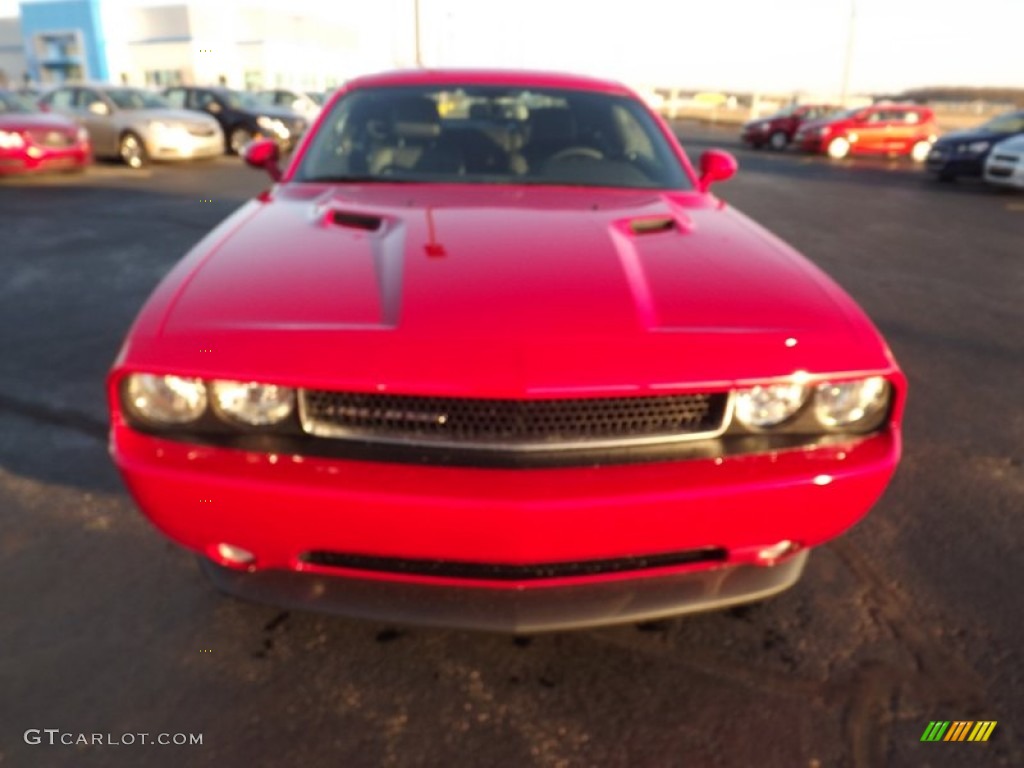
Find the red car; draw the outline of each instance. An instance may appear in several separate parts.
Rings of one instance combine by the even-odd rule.
[[[772,115],[745,123],[741,133],[741,140],[756,149],[766,146],[778,151],[785,149],[792,140],[799,127],[809,121],[825,119],[839,112],[838,108],[828,105],[804,104],[806,105],[792,105]]]
[[[489,71],[417,71],[365,77],[349,82],[327,105],[283,172],[274,142],[255,142],[244,152],[248,164],[265,168],[277,183],[214,229],[169,273],[141,310],[108,377],[112,456],[137,504],[164,534],[198,554],[204,570],[226,592],[281,604],[394,620],[526,632],[646,619],[754,601],[782,591],[798,580],[810,550],[854,525],[883,493],[897,464],[906,383],[890,351],[866,316],[838,286],[794,250],[707,191],[737,169],[729,154],[709,149],[694,172],[667,125],[622,85],[580,77]]]
[[[795,145],[805,151],[826,154],[836,160],[852,154],[897,155],[909,155],[916,163],[925,161],[939,132],[931,109],[914,105],[877,104],[868,107],[851,110],[831,119],[809,122],[799,128],[794,138]]]
[[[65,118],[36,111],[26,99],[12,92],[0,90],[0,175],[15,174],[56,170],[82,170],[92,162],[92,153],[88,133],[73,122]]]

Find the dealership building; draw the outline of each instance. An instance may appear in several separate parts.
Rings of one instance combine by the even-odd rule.
[[[407,24],[373,23],[373,13],[391,13],[391,5],[377,11],[364,6],[354,15],[346,4],[304,2],[242,2],[235,0],[156,4],[145,0],[26,0],[15,5],[16,15],[0,16],[0,87],[31,83],[47,86],[70,80],[94,80],[153,86],[224,83],[232,87],[249,89],[281,87],[314,90],[331,88],[360,73],[403,65],[401,50],[410,46],[403,38]]]

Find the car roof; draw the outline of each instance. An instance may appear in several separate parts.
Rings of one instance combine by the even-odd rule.
[[[584,90],[635,96],[632,90],[617,82],[587,76],[544,71],[493,69],[417,69],[384,72],[355,78],[345,84],[345,88],[383,87],[409,85],[489,85]]]
[[[924,106],[919,104],[888,102],[880,102],[865,107],[865,109],[898,109],[912,111],[931,111],[930,107]]]

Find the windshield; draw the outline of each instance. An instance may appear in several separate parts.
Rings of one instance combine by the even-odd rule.
[[[791,105],[782,109],[767,116],[762,119],[769,120],[791,116],[797,108],[797,105]]]
[[[430,182],[561,185],[664,189],[690,189],[691,182],[648,110],[634,98],[595,92],[488,86],[412,86],[354,90],[337,102],[316,133],[294,176],[295,181]]]
[[[0,91],[0,114],[25,113],[37,111],[36,107],[30,100],[15,93]]]
[[[265,94],[261,97],[257,97],[255,94],[239,91],[224,90],[216,92],[227,104],[230,108],[257,111],[271,105],[273,101],[273,93]]]
[[[997,133],[1011,134],[1024,132],[1024,113],[1012,113],[999,116],[982,125],[980,129]]]
[[[146,109],[158,109],[169,108],[170,104],[161,97],[157,95],[141,89],[125,88],[111,88],[104,92],[118,108],[127,110]]]
[[[323,106],[324,102],[324,94],[320,92],[306,92],[306,94],[315,104],[319,106]]]

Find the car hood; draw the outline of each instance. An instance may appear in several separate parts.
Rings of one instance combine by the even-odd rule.
[[[16,113],[0,115],[0,129],[10,131],[35,130],[60,130],[73,133],[78,131],[78,125],[73,121],[63,116],[51,113]]]
[[[287,121],[295,121],[300,120],[305,121],[305,118],[299,113],[289,109],[277,106],[268,106],[257,109],[249,108],[245,110],[255,116],[265,116],[279,119]]]
[[[376,185],[341,187],[284,185],[243,209],[206,239],[167,279],[141,318],[129,354],[137,365],[296,383],[408,389],[467,387],[471,392],[501,394],[594,387],[603,391],[697,381],[723,385],[746,377],[785,376],[799,370],[834,371],[880,369],[892,363],[875,330],[852,301],[820,271],[744,216],[707,195],[527,187]]]
[[[1024,151],[1024,134],[1020,134],[1001,141],[995,145],[996,149],[1004,151]]]

